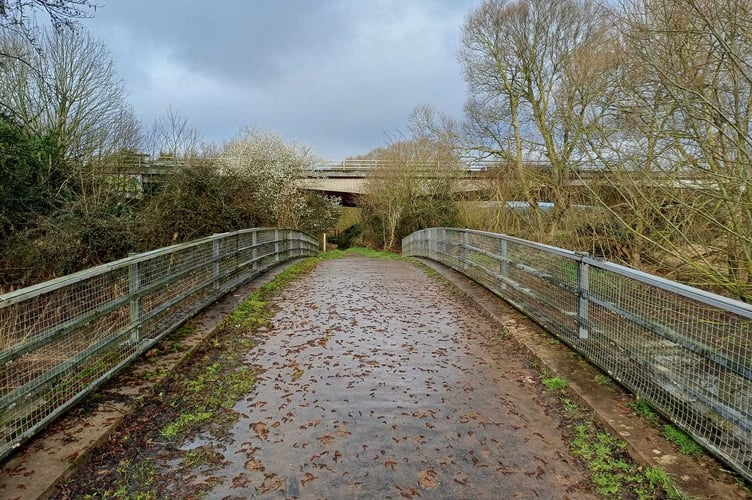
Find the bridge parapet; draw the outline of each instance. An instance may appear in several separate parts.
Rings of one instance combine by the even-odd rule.
[[[499,234],[450,228],[431,228],[412,233],[402,241],[403,255],[431,258],[456,269],[505,299],[636,394],[747,479],[752,481],[752,307],[747,304],[583,254]]]
[[[319,243],[314,237],[298,231],[267,228],[257,228],[221,234],[133,256],[0,296],[0,451],[0,459],[99,386],[118,370],[149,349],[201,309],[244,282],[287,260],[318,254]]]

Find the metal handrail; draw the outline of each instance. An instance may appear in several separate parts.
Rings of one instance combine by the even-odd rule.
[[[320,244],[314,237],[298,231],[269,228],[257,228],[216,235],[136,255],[12,292],[0,296],[0,459],[38,431],[207,305],[247,280],[286,260],[318,254]]]
[[[636,394],[748,480],[752,480],[752,308],[748,304],[580,253],[494,233],[452,228],[430,228],[413,233],[402,241],[403,254],[429,258],[445,264],[467,275],[513,305]]]

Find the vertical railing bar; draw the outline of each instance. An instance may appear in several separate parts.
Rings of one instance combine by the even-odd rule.
[[[142,307],[140,294],[138,293],[141,286],[141,279],[139,261],[134,261],[128,267],[128,293],[131,298],[129,310],[130,314],[130,322],[132,329],[130,341],[134,344],[140,342],[141,332],[141,327]]]
[[[577,261],[577,286],[578,314],[577,318],[578,322],[578,339],[583,340],[588,339],[589,333],[589,304],[590,300],[589,295],[589,265],[585,259],[589,255],[584,252]]]
[[[251,243],[252,249],[252,271],[255,273],[258,267],[258,261],[257,263],[258,255],[258,251],[257,247],[258,241],[258,230],[253,230],[252,235]]]
[[[503,291],[507,289],[507,285],[505,280],[508,278],[508,269],[509,265],[508,254],[508,241],[505,236],[501,234],[500,239],[499,252],[500,250],[499,259],[500,259],[499,266],[499,271],[501,279],[500,283],[500,287]]]
[[[469,268],[469,233],[463,230],[462,235],[462,239],[461,258],[463,265],[463,269],[466,270]]]
[[[279,262],[280,245],[279,236],[279,230],[275,229],[274,234],[275,262]]]
[[[217,239],[212,240],[212,268],[213,288],[215,291],[219,289],[220,274],[221,248],[221,241],[218,237]]]

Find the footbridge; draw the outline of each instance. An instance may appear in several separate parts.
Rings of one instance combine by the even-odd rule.
[[[209,496],[261,495],[362,497],[428,494],[447,498],[536,494],[544,497],[583,496],[581,475],[556,429],[559,425],[539,403],[529,384],[538,376],[519,363],[520,349],[497,337],[498,327],[406,260],[382,261],[353,256],[346,259],[320,261],[315,272],[284,295],[270,325],[256,334],[243,363],[223,376],[257,366],[255,389],[230,408],[192,413],[196,427],[216,414],[239,414],[228,441],[210,448],[226,469],[204,469]],[[424,259],[472,279],[490,293],[499,296],[648,403],[748,481],[752,473],[752,308],[746,304],[582,254],[493,233],[434,227],[412,234],[403,241],[403,255]],[[0,296],[0,457],[5,457],[96,390],[115,373],[147,353],[199,311],[248,281],[287,261],[319,255],[318,239],[298,231],[264,228],[222,234],[142,254]],[[163,436],[145,441],[169,459],[177,449],[195,450],[214,440],[208,428],[181,444],[166,442]],[[173,477],[165,495],[182,496],[202,472]],[[207,373],[221,369],[228,357],[209,365]]]

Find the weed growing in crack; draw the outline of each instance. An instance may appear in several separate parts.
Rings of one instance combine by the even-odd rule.
[[[660,418],[658,414],[653,409],[644,399],[638,399],[633,402],[628,403],[627,406],[631,408],[636,414],[641,416],[647,420],[650,424],[657,427],[660,423]]]
[[[172,440],[185,435],[191,430],[206,422],[211,418],[212,414],[207,411],[200,411],[195,413],[184,413],[180,414],[177,420],[164,427],[160,432],[161,436],[168,440]]]
[[[581,459],[590,472],[592,480],[598,493],[608,498],[623,498],[627,492],[634,492],[639,499],[667,498],[677,500],[685,498],[673,485],[670,478],[664,470],[659,468],[641,468],[632,462],[625,450],[626,444],[623,440],[599,429],[590,418],[585,417],[579,408],[568,415],[580,414],[571,428],[572,436],[570,442],[572,454]]]

